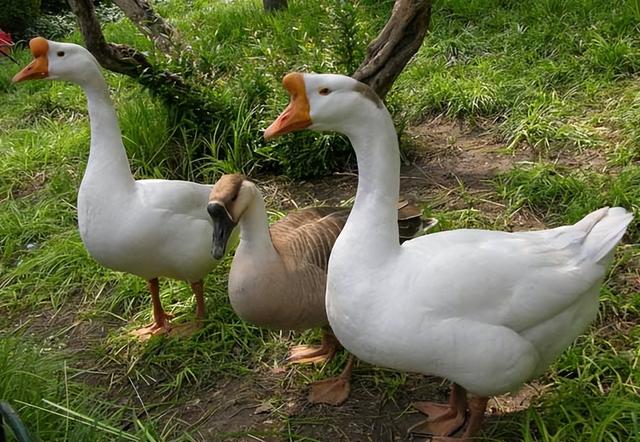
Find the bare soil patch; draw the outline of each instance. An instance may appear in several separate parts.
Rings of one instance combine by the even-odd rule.
[[[489,181],[499,173],[507,170],[520,161],[534,161],[534,153],[529,150],[522,150],[512,155],[504,152],[505,146],[499,142],[491,129],[485,129],[442,118],[437,118],[407,131],[411,146],[415,150],[411,152],[409,160],[404,162],[401,169],[401,193],[411,194],[423,200],[431,198],[434,191],[450,190],[461,185],[472,191],[486,191],[490,189]],[[332,174],[332,176],[301,182],[295,182],[278,177],[268,177],[260,183],[266,198],[273,203],[275,208],[288,209],[320,204],[335,205],[354,196],[357,185],[357,171]]]
[[[490,187],[488,181],[498,173],[510,169],[517,161],[532,160],[532,153],[524,151],[515,155],[504,154],[504,148],[490,131],[449,120],[435,119],[409,130],[408,134],[414,151],[410,152],[410,158],[401,166],[401,193],[411,194],[421,199],[430,199],[435,191],[449,190],[463,185],[473,191],[487,191]],[[267,177],[263,180],[259,180],[266,198],[278,209],[288,209],[320,204],[335,205],[354,197],[357,185],[357,171],[337,173],[331,176],[307,181],[295,182],[279,177]]]
[[[173,418],[186,423],[194,423],[194,432],[201,441],[266,441],[273,442],[286,440],[287,436],[323,441],[421,441],[427,439],[409,436],[407,429],[426,418],[411,407],[415,401],[432,400],[445,402],[449,391],[448,384],[441,379],[410,374],[400,389],[391,394],[383,385],[377,385],[367,364],[361,363],[354,372],[351,396],[341,407],[309,404],[306,399],[307,389],[293,367],[276,373],[272,371],[259,371],[252,378],[241,380],[225,380],[188,403],[182,411],[174,414]],[[544,386],[535,383],[526,386],[514,396],[505,395],[492,399],[488,408],[489,419],[515,413],[525,409],[544,391]]]
[[[107,337],[108,331],[120,325],[113,321],[98,320],[85,317],[85,311],[77,307],[87,301],[81,291],[70,294],[61,308],[46,307],[36,313],[14,312],[6,318],[7,328],[31,336],[48,341],[52,345],[63,348],[73,353],[80,352],[98,344]]]
[[[13,199],[15,200],[29,196],[39,191],[45,187],[47,180],[47,176],[45,171],[40,171],[34,175],[27,178],[25,178],[24,182],[11,191],[7,197],[7,199]]]

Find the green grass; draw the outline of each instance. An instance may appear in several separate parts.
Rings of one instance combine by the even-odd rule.
[[[574,223],[590,212],[604,206],[622,206],[628,208],[635,214],[636,220],[630,225],[628,232],[637,242],[638,226],[637,218],[640,213],[640,169],[636,166],[628,166],[615,175],[607,175],[585,170],[571,170],[549,164],[540,163],[525,167],[517,167],[497,178],[497,190],[508,203],[510,210],[516,211],[523,207],[527,207],[538,212],[551,222],[558,224]]]
[[[628,90],[635,97],[637,89],[633,80],[640,65],[639,37],[635,30],[638,22],[637,1],[604,2],[593,0],[552,0],[529,3],[495,0],[453,1],[437,1],[433,16],[432,31],[425,46],[399,81],[396,92],[407,100],[406,112],[416,121],[429,114],[444,112],[449,116],[476,119],[494,119],[500,122],[498,131],[512,147],[524,142],[545,149],[566,147],[613,147],[619,139],[611,139],[600,132],[603,125],[613,129],[622,123],[620,114],[629,112],[628,102],[620,103],[618,98]]]
[[[203,332],[188,340],[158,339],[139,345],[126,332],[151,320],[145,281],[102,268],[87,255],[77,233],[75,209],[76,194],[88,155],[89,135],[85,98],[79,87],[58,82],[9,83],[17,68],[3,62],[0,66],[0,330],[0,399],[9,399],[39,440],[199,440],[200,415],[188,422],[181,413],[195,401],[208,401],[227,379],[246,380],[280,365],[290,343],[317,341],[318,330],[290,336],[261,330],[238,320],[226,300],[228,258],[206,279],[208,318]],[[491,127],[508,154],[532,149],[539,161],[519,164],[501,174],[481,194],[461,183],[430,197],[428,213],[440,219],[439,229],[471,227],[506,229],[517,216],[532,214],[551,227],[573,222],[602,205],[621,205],[640,215],[639,128],[640,7],[637,1],[551,0],[530,3],[501,0],[438,0],[434,6],[432,32],[387,99],[399,126],[415,124],[439,114]],[[109,40],[145,49],[154,61],[180,73],[219,109],[221,118],[205,130],[163,105],[160,99],[125,77],[107,74],[132,168],[138,178],[186,178],[212,182],[222,172],[284,171],[291,177],[318,175],[344,168],[352,154],[344,139],[331,135],[300,134],[266,144],[259,134],[288,102],[279,80],[289,70],[349,72],[355,68],[392,7],[392,1],[347,3],[332,1],[291,2],[287,13],[265,15],[256,1],[221,2],[173,0],[156,5],[176,25],[192,49],[168,60],[125,20],[104,26]],[[638,221],[634,221],[604,286],[599,319],[539,380],[551,386],[529,409],[491,420],[484,433],[489,440],[566,441],[634,440],[640,429],[639,383],[640,299],[637,282],[640,259]],[[290,397],[276,395],[270,429],[230,429],[228,433],[286,440],[317,440],[306,431],[309,425],[338,426],[332,417],[284,412]],[[356,383],[389,403],[401,403],[414,376],[359,364]],[[163,303],[181,322],[193,317],[193,299],[186,283],[164,281],[160,289]],[[295,368],[276,387],[302,389],[305,383],[339,373],[345,356],[323,367]],[[487,199],[501,206],[497,212],[483,209]],[[30,55],[20,50],[15,55],[25,65]],[[594,154],[599,162],[580,161]],[[79,43],[78,33],[68,39]]]
[[[0,381],[0,397],[8,398],[31,433],[40,440],[84,440],[109,441],[115,438],[122,440],[155,440],[144,435],[151,435],[154,431],[145,427],[135,428],[130,433],[118,428],[121,421],[135,418],[132,410],[103,400],[97,391],[74,379],[80,374],[77,369],[68,366],[66,361],[52,350],[43,348],[30,342],[23,336],[13,337],[3,336],[0,340],[0,371],[3,375]]]

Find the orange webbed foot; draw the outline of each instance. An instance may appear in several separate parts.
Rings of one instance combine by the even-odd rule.
[[[197,320],[185,323],[173,325],[168,335],[173,338],[187,338],[192,336],[198,332],[202,330],[204,325],[202,320]]]
[[[298,364],[321,363],[328,362],[334,355],[337,349],[327,348],[323,345],[319,346],[298,345],[291,348],[286,362]]]
[[[173,315],[169,313],[163,312],[161,321],[156,321],[144,327],[131,331],[130,334],[137,337],[141,341],[145,341],[153,336],[165,334],[171,330],[171,326],[170,319],[173,318]]]
[[[323,363],[332,359],[340,347],[340,344],[337,339],[330,330],[324,329],[321,344],[320,346],[312,346],[302,345],[291,347],[287,361],[290,363],[304,364],[309,363]]]
[[[308,398],[309,403],[320,403],[337,406],[345,402],[349,397],[351,385],[350,380],[354,364],[354,355],[349,355],[347,363],[339,376],[332,378],[315,382],[311,385],[311,389]]]
[[[431,417],[426,420],[415,425],[409,429],[409,433],[420,435],[433,435],[432,440],[444,441],[444,439],[436,439],[436,437],[443,437],[452,435],[461,429],[464,425],[466,421],[466,416],[463,414],[456,413],[452,415],[440,415],[436,417]]]
[[[465,425],[466,421],[467,402],[466,391],[457,384],[453,384],[451,390],[449,401],[445,404],[430,402],[419,402],[414,404],[414,407],[423,414],[427,415],[427,419],[411,427],[408,431],[413,434],[426,434],[438,437],[445,437],[453,435]]]
[[[428,416],[427,422],[431,422],[435,421],[440,420],[449,416],[453,415],[454,410],[447,404],[431,402],[417,402],[412,404],[412,406],[425,415]]]

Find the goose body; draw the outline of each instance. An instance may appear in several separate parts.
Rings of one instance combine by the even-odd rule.
[[[460,230],[436,233],[407,242],[387,259],[368,264],[365,256],[339,245],[350,242],[349,235],[342,237],[336,245],[330,268],[327,307],[334,331],[345,347],[374,364],[409,371],[436,375],[450,379],[477,395],[488,396],[516,390],[526,381],[539,374],[584,330],[597,314],[599,289],[610,259],[609,253],[596,260],[603,248],[585,249],[594,238],[588,235],[600,236],[606,244],[606,228],[618,229],[618,233],[604,248],[614,246],[630,218],[624,209],[604,209],[591,214],[577,225],[535,232],[508,233],[478,230]],[[345,287],[351,287],[351,293],[363,294],[362,282],[375,279],[376,285],[368,288],[368,299],[372,300],[367,315],[355,315],[364,299],[356,295],[345,296]],[[414,276],[404,279],[390,277],[403,269]],[[404,294],[386,302],[376,302],[391,294]],[[345,267],[344,262],[358,262],[363,265]]]
[[[137,275],[149,281],[153,304],[154,323],[135,332],[143,338],[169,330],[168,315],[162,310],[158,290],[158,278],[167,277],[190,282],[198,304],[197,318],[202,320],[204,313],[202,278],[217,265],[211,254],[212,223],[205,206],[212,186],[177,180],[134,180],[123,144],[116,114],[109,96],[108,88],[97,62],[87,50],[79,45],[49,41],[38,37],[29,43],[35,60],[14,77],[14,81],[44,78],[72,81],[82,87],[87,96],[91,133],[91,141],[89,159],[79,190],[77,207],[80,236],[89,254],[98,262],[108,268]]]
[[[222,175],[211,191],[207,208],[214,224],[213,245],[213,256],[222,256],[226,250],[229,233],[238,224],[240,235],[240,242],[235,252],[229,276],[229,298],[236,313],[244,320],[263,327],[284,330],[299,330],[328,325],[324,297],[326,285],[326,271],[331,249],[350,212],[344,208],[316,207],[295,211],[269,226],[264,200],[256,185],[240,174]]]
[[[217,264],[211,255],[211,240],[203,242],[202,238],[210,238],[212,234],[212,222],[206,211],[206,204],[211,187],[191,182],[160,180],[137,180],[128,188],[116,190],[105,196],[99,190],[114,187],[102,174],[87,174],[82,181],[78,197],[78,224],[82,241],[90,255],[101,264],[111,269],[134,274],[147,280],[164,277],[193,282],[200,281]],[[202,235],[199,240],[196,234]]]
[[[328,322],[325,309],[326,270],[331,249],[348,216],[348,210],[327,207],[305,209],[289,214],[269,227],[269,234],[273,246],[271,250],[256,250],[250,242],[241,240],[234,257],[229,277],[229,295],[232,306],[238,315],[245,320],[260,326],[274,329],[299,330],[327,326]]]
[[[433,440],[445,440],[465,424],[460,440],[468,440],[479,429],[488,396],[518,389],[523,383],[542,372],[588,325],[597,314],[599,290],[614,251],[632,217],[623,208],[603,208],[588,215],[576,224],[548,230],[512,233],[469,229],[442,232],[410,240],[400,246],[394,239],[393,199],[399,188],[399,152],[393,123],[385,107],[366,86],[348,77],[293,73],[282,81],[292,97],[291,104],[265,132],[267,138],[305,127],[318,130],[335,130],[349,137],[358,158],[359,180],[354,207],[344,228],[336,242],[329,261],[326,301],[328,319],[336,336],[349,351],[367,362],[400,370],[442,376],[455,382],[449,405],[422,403],[417,406],[431,418],[416,428],[417,432],[428,432],[436,436]],[[465,389],[474,396],[467,403]],[[467,410],[471,413],[465,425]]]
[[[291,362],[319,362],[331,358],[339,345],[329,329],[325,306],[326,274],[331,250],[349,215],[349,209],[329,207],[314,207],[295,211],[269,226],[264,200],[256,185],[240,175],[223,175],[214,186],[208,204],[208,210],[214,222],[214,256],[222,256],[225,251],[228,232],[238,224],[240,232],[240,242],[235,252],[229,276],[229,298],[234,310],[242,319],[262,327],[284,330],[301,330],[324,326],[323,344],[319,347],[298,346],[293,349],[289,358]],[[396,241],[398,241],[398,222],[404,236],[418,233],[422,227],[421,211],[404,201],[400,206],[399,218],[396,222]],[[323,397],[319,402],[338,404],[345,400],[348,394],[348,374],[352,363],[337,381],[343,387],[336,393],[334,384],[330,395],[319,391],[328,387],[329,381],[323,381],[322,386],[312,390],[312,396]]]

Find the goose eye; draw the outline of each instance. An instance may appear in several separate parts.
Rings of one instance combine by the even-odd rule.
[[[326,88],[323,88],[318,91],[320,95],[326,96],[327,95],[331,93],[331,91],[330,89],[325,87]]]
[[[63,51],[58,51],[57,54],[59,57],[63,57],[65,54],[65,52]]]

